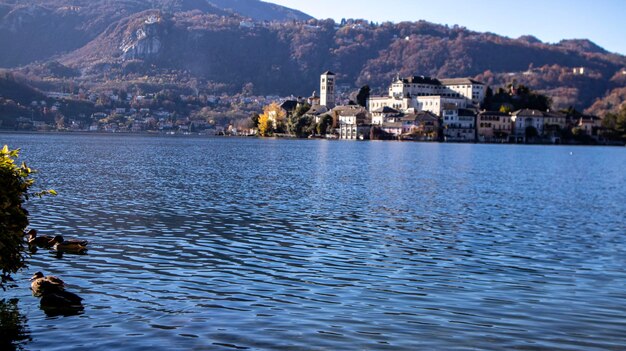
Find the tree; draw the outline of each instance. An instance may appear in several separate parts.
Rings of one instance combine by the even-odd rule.
[[[490,109],[493,102],[493,96],[494,98],[493,90],[488,86],[485,93],[485,97],[482,103],[482,108],[486,109]]]
[[[301,116],[298,121],[296,136],[301,138],[306,137],[314,133],[310,127],[311,124],[313,119],[309,116]]]
[[[292,114],[288,119],[288,123],[287,125],[289,133],[299,138],[308,136],[309,132],[307,127],[310,125],[310,118],[305,115],[311,106],[307,104],[298,104],[298,105]]]
[[[40,196],[47,194],[55,195],[54,189],[29,195],[29,190],[35,182],[31,177],[34,172],[24,162],[20,165],[15,163],[19,155],[19,150],[11,150],[5,145],[0,152],[0,267],[2,271],[0,285],[4,289],[4,284],[12,280],[11,275],[16,272],[25,265],[24,254],[25,249],[24,242],[24,231],[28,224],[28,213],[23,205],[31,195]]]
[[[366,107],[367,103],[367,101],[369,98],[371,90],[369,86],[370,85],[365,85],[360,88],[360,89],[356,97],[357,101],[357,104],[361,106]]]
[[[626,105],[625,103],[617,114],[613,113],[609,113],[603,118],[602,122],[602,126],[606,129],[605,135],[608,139],[626,141]]]
[[[263,108],[263,115],[267,116],[268,119],[271,123],[273,131],[280,132],[286,132],[286,112],[282,109],[278,103],[274,102],[268,105]]]
[[[258,125],[259,135],[263,137],[266,137],[271,135],[273,131],[272,124],[272,122],[269,117],[266,113],[262,113],[264,114],[259,115],[258,121]]]
[[[249,120],[250,122],[250,124],[249,124],[251,128],[258,128],[260,116],[258,113],[252,113]]]
[[[490,97],[486,96],[484,103],[484,107],[488,109],[498,109],[503,105],[508,105],[512,107],[512,110],[527,109],[534,109],[542,111],[546,111],[550,108],[552,101],[548,96],[532,91],[529,87],[522,85],[517,85],[515,81],[507,85],[507,89],[499,88],[496,94]]]
[[[317,131],[319,135],[323,135],[328,133],[328,129],[332,127],[333,121],[333,117],[327,114],[325,114],[321,116],[320,121],[317,126]]]

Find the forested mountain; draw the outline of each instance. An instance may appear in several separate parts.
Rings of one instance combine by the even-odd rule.
[[[581,109],[592,107],[598,111],[611,110],[611,103],[626,87],[626,57],[610,53],[587,40],[565,40],[556,44],[543,43],[530,35],[513,39],[490,33],[478,33],[465,28],[437,25],[423,21],[379,24],[361,20],[350,20],[337,23],[331,20],[315,20],[300,12],[255,0],[78,0],[20,1],[0,0],[0,46],[6,48],[0,56],[0,67],[24,66],[18,71],[41,84],[73,84],[86,87],[123,85],[127,88],[149,90],[158,85],[167,84],[191,91],[212,94],[247,92],[256,94],[307,95],[316,90],[320,73],[329,69],[338,74],[338,82],[348,89],[355,89],[364,84],[370,85],[375,92],[383,93],[394,76],[424,75],[438,77],[473,77],[495,86],[518,82],[551,95],[556,108],[571,106]]]

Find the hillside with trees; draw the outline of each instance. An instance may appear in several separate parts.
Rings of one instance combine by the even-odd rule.
[[[473,77],[496,88],[514,81],[550,96],[554,109],[573,107],[580,110],[609,112],[620,108],[612,103],[626,86],[626,57],[608,52],[587,40],[565,40],[556,44],[546,44],[531,36],[514,39],[493,34],[476,32],[462,27],[437,25],[425,21],[394,23],[374,23],[364,20],[311,20],[304,14],[257,1],[235,1],[226,9],[226,1],[188,0],[116,1],[114,6],[103,0],[38,0],[17,1],[0,0],[0,43],[7,54],[0,57],[0,66],[11,67],[43,91],[72,86],[82,90],[121,89],[134,92],[159,91],[165,86],[185,94],[213,94],[296,95],[307,96],[318,87],[319,74],[329,69],[336,72],[340,89],[355,91],[361,86],[370,85],[372,94],[383,94],[394,76],[423,75],[437,77]]]

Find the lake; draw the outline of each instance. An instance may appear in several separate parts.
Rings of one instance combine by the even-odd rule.
[[[340,141],[55,134],[0,134],[0,143],[22,149],[21,158],[38,171],[36,188],[54,188],[60,195],[30,201],[31,225],[43,234],[89,239],[89,254],[58,257],[42,249],[28,256],[29,267],[16,275],[18,287],[3,292],[3,299],[15,298],[27,340],[19,344],[26,350],[147,350],[509,350],[625,350],[626,346],[626,148]],[[38,270],[63,278],[71,290],[84,298],[85,312],[72,316],[47,316],[29,290],[29,277]]]

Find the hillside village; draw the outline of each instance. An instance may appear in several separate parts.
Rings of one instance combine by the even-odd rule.
[[[332,121],[325,131],[319,131],[318,137],[348,139],[391,139],[425,141],[505,143],[547,143],[558,144],[566,141],[571,142],[572,137],[592,143],[604,143],[602,120],[596,116],[582,115],[574,111],[564,112],[550,111],[549,106],[543,109],[523,108],[508,112],[511,106],[503,103],[498,111],[491,111],[484,108],[487,95],[492,96],[493,92],[484,83],[468,78],[437,79],[423,76],[396,77],[391,83],[385,96],[370,96],[363,107],[355,104],[336,104],[340,100],[336,94],[337,76],[328,70],[320,76],[320,97],[314,93],[310,98],[284,101],[281,106],[284,116],[289,119],[300,105],[311,106],[302,116],[310,118],[314,124],[319,124],[325,117]],[[281,114],[269,113],[274,127],[278,124],[275,117]],[[510,94],[515,95],[516,86],[509,86]]]

